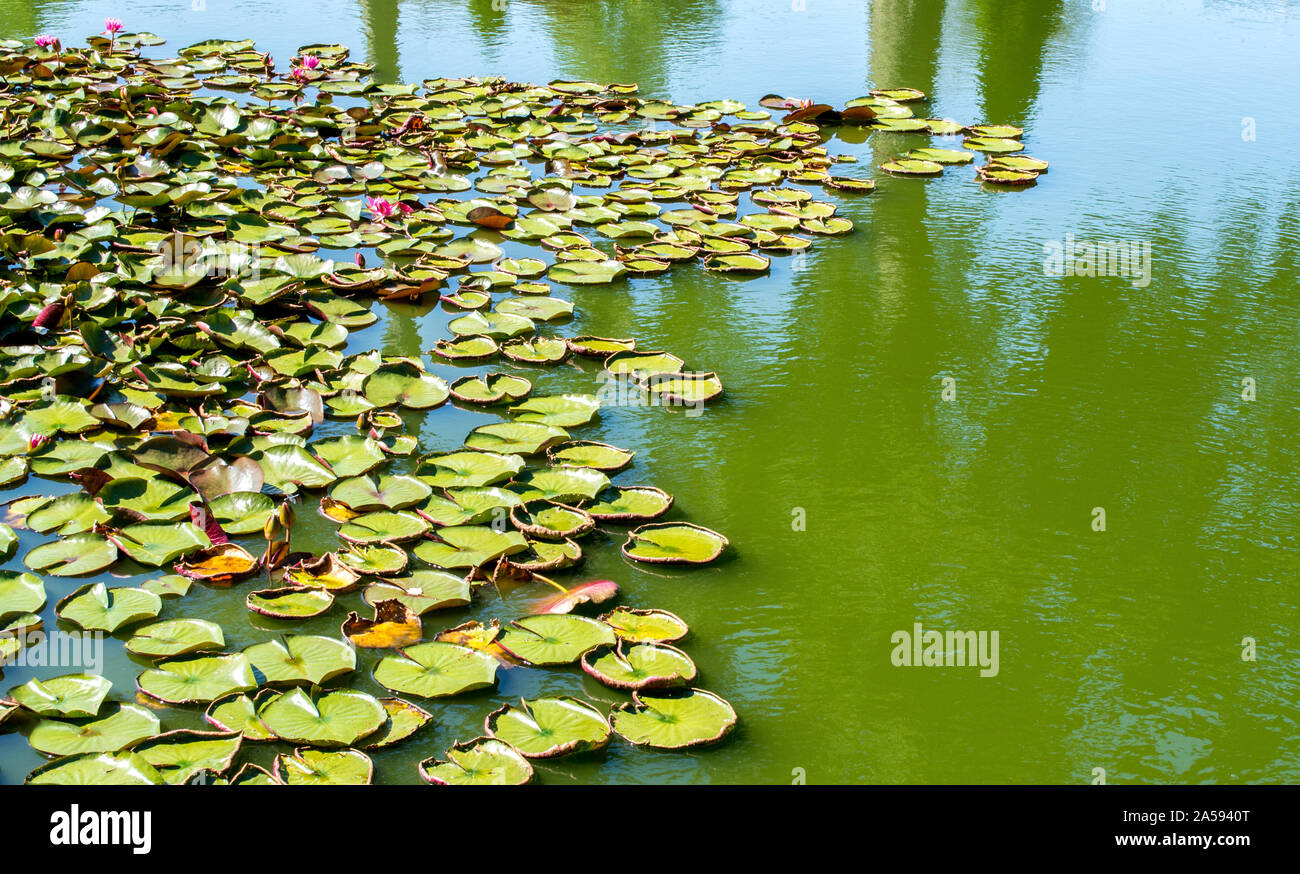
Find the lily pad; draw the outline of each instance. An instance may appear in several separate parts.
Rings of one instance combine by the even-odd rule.
[[[163,661],[139,675],[136,685],[144,694],[168,704],[207,703],[234,693],[249,692],[256,688],[258,683],[248,656],[242,652],[228,655],[196,654]]]
[[[696,668],[690,657],[677,648],[657,643],[632,643],[590,651],[580,660],[583,670],[606,686],[627,691],[636,691],[685,685],[695,680],[697,673]]]
[[[728,545],[727,539],[715,531],[690,523],[656,523],[642,526],[630,532],[627,540],[621,548],[626,557],[642,562],[670,564],[706,564],[717,558]]]
[[[256,715],[280,740],[326,748],[347,747],[381,729],[388,721],[388,713],[379,701],[367,693],[351,690],[320,691],[309,695],[297,688],[274,697],[260,707]]]
[[[52,719],[43,719],[37,722],[28,736],[28,741],[33,748],[48,755],[62,756],[95,753],[109,753],[125,749],[157,734],[160,726],[158,718],[148,710],[135,704],[121,704],[118,709],[107,716],[88,723],[78,724]]]
[[[60,601],[55,610],[61,618],[73,623],[86,630],[112,633],[122,627],[155,617],[162,611],[161,597],[151,592],[136,588],[108,588],[101,582],[82,587]]]
[[[375,680],[386,688],[396,692],[427,698],[445,697],[492,687],[496,681],[497,660],[489,655],[455,644],[434,641],[413,646],[381,659],[374,671]]]
[[[502,648],[525,663],[537,666],[573,664],[586,652],[599,646],[615,643],[614,631],[603,623],[584,617],[565,614],[549,614],[524,617],[511,623],[499,639]]]
[[[356,653],[348,644],[335,638],[313,635],[288,635],[280,640],[272,640],[250,646],[243,651],[259,679],[259,684],[284,685],[319,685],[354,670],[356,666]]]
[[[610,740],[611,730],[606,718],[590,704],[568,696],[556,698],[523,699],[519,706],[507,705],[491,713],[484,724],[488,735],[509,744],[526,758],[549,758],[604,748]]]
[[[68,674],[44,680],[34,678],[23,685],[11,689],[8,694],[11,699],[25,709],[42,716],[61,718],[87,718],[96,716],[112,687],[111,682],[102,676],[86,674]]]
[[[613,628],[620,640],[636,643],[670,643],[681,639],[689,633],[689,626],[676,615],[666,611],[660,610],[619,607],[599,618]]]
[[[250,611],[274,618],[292,620],[311,618],[322,614],[334,605],[334,597],[327,589],[287,587],[289,588],[269,589],[252,592],[246,598],[246,606]]]
[[[689,748],[719,742],[734,729],[738,718],[730,704],[713,693],[697,689],[651,693],[633,692],[633,702],[616,706],[611,713],[610,721],[613,731],[634,745],[670,750]]]
[[[420,762],[418,768],[419,774],[426,782],[437,785],[522,785],[532,781],[534,774],[531,764],[520,753],[508,744],[492,738],[478,738],[471,741],[457,744],[448,749],[446,762],[430,759]]]
[[[358,749],[334,750],[297,749],[292,755],[282,754],[276,758],[272,776],[288,785],[368,785],[373,777],[373,761]]]
[[[198,651],[221,649],[226,644],[221,626],[207,620],[192,618],[187,618],[154,623],[139,629],[126,643],[125,647],[129,652],[149,658],[165,658],[183,655]]]

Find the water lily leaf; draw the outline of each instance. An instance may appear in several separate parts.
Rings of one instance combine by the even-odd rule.
[[[574,427],[586,424],[593,419],[600,406],[599,400],[593,395],[565,394],[532,398],[510,408],[510,412],[520,422],[533,422],[563,428]]]
[[[368,401],[379,407],[399,405],[412,409],[425,409],[435,407],[444,402],[450,394],[448,384],[439,377],[419,370],[407,363],[379,367],[367,377],[362,387],[362,392]]]
[[[274,697],[277,693],[266,690],[259,694],[256,701],[241,692],[212,702],[204,714],[205,721],[212,725],[220,732],[240,732],[246,740],[258,742],[275,740],[276,736],[265,724],[257,712],[259,702],[267,698]]]
[[[100,420],[91,415],[86,405],[77,400],[67,399],[57,399],[30,407],[22,420],[21,426],[34,435],[51,436],[59,433],[68,434],[77,434],[99,426]]]
[[[611,713],[610,722],[614,731],[632,744],[660,749],[681,749],[718,742],[734,729],[738,718],[730,704],[713,693],[698,689],[649,693],[633,692],[633,702],[616,706]]]
[[[636,340],[632,338],[621,339],[617,338],[604,338],[584,335],[566,340],[566,345],[576,355],[604,359],[618,352],[635,350]]]
[[[511,522],[529,538],[543,540],[559,541],[581,536],[591,530],[595,524],[595,520],[583,510],[547,501],[537,501],[527,505],[516,506],[511,511]]]
[[[397,475],[385,475],[376,480],[368,476],[358,476],[340,480],[331,490],[330,497],[357,512],[406,509],[413,506],[428,498],[432,491],[431,486],[413,476]]]
[[[370,648],[398,648],[418,643],[422,636],[422,628],[418,613],[398,599],[380,600],[374,604],[375,619],[365,619],[355,612],[351,612],[343,623],[342,632],[355,646]]]
[[[541,499],[566,504],[594,500],[599,493],[610,485],[608,476],[603,472],[589,468],[577,467],[543,468],[527,472],[515,481],[525,501]]]
[[[446,488],[489,486],[507,479],[523,470],[525,463],[521,456],[487,451],[467,451],[430,456],[422,459],[416,475],[431,486]]]
[[[419,516],[410,512],[373,512],[358,516],[341,526],[338,532],[339,537],[351,543],[362,545],[377,543],[401,543],[419,537],[429,530],[429,524]]]
[[[186,560],[175,565],[177,573],[189,578],[212,583],[227,583],[247,577],[258,569],[260,562],[242,547],[234,543],[227,542],[215,545],[194,553]]]
[[[62,535],[76,534],[91,531],[96,525],[108,520],[110,515],[97,500],[83,493],[77,492],[56,497],[28,514],[26,520],[26,526],[40,533],[56,533]]]
[[[325,613],[334,603],[334,597],[328,590],[315,588],[294,588],[267,589],[250,593],[246,598],[246,606],[250,611],[278,619],[302,619],[314,617]]]
[[[621,262],[613,260],[602,260],[600,261],[582,261],[558,262],[550,267],[547,273],[548,278],[554,281],[574,285],[609,284],[625,276],[628,270]]]
[[[531,381],[509,374],[497,373],[481,376],[466,376],[451,384],[450,389],[452,397],[463,402],[478,404],[493,404],[508,400],[512,401],[526,396],[531,390]]]
[[[179,656],[199,651],[220,649],[225,646],[224,634],[220,626],[207,620],[192,618],[187,618],[154,623],[137,630],[124,647],[134,654],[150,658],[163,658]]]
[[[674,614],[661,610],[636,609],[627,607],[619,607],[599,617],[602,621],[611,626],[621,640],[636,643],[672,643],[685,637],[689,631],[687,624]]]
[[[350,545],[348,549],[337,554],[338,561],[345,567],[358,573],[380,576],[389,576],[401,573],[407,567],[408,555],[402,548],[382,543],[364,545]]]
[[[97,496],[106,509],[122,514],[134,521],[149,521],[170,522],[188,518],[190,502],[197,496],[190,489],[157,477],[149,479],[134,477],[122,477],[110,481],[99,490]]]
[[[168,704],[207,703],[231,694],[251,691],[259,685],[248,657],[244,652],[229,655],[201,654],[185,656],[160,662],[153,668],[142,672],[137,679],[137,687],[146,695]]]
[[[404,699],[394,697],[378,699],[387,713],[388,719],[380,731],[365,740],[362,745],[364,749],[370,750],[383,748],[394,745],[412,736],[434,718],[427,711]]]
[[[630,486],[626,487],[611,487],[598,494],[594,502],[584,509],[593,517],[600,521],[625,522],[647,520],[657,518],[665,514],[672,505],[674,500],[673,496],[658,488],[649,486]]]
[[[236,536],[261,532],[275,507],[274,501],[268,496],[259,492],[233,492],[212,500],[208,506],[213,517],[227,534]]]
[[[0,625],[7,623],[15,617],[41,611],[46,604],[46,592],[43,581],[33,574],[11,571],[0,571]]]
[[[709,372],[675,374],[660,374],[648,377],[642,385],[651,395],[665,402],[687,405],[699,405],[715,399],[723,393],[723,386],[716,373]]]
[[[347,747],[381,729],[388,720],[388,713],[378,700],[366,693],[352,690],[319,691],[309,695],[298,688],[273,697],[259,707],[257,714],[263,724],[281,740],[328,748]]]
[[[881,169],[894,175],[907,176],[936,176],[942,174],[943,166],[937,162],[915,158],[901,158],[896,160],[887,162],[881,165]]]
[[[413,552],[417,558],[435,567],[456,569],[476,567],[494,561],[502,556],[516,553],[528,548],[524,536],[514,531],[497,531],[491,527],[474,525],[441,527],[434,535],[437,539],[425,540],[415,546]]]
[[[367,604],[375,606],[386,600],[397,600],[418,615],[438,610],[468,606],[471,602],[471,590],[468,578],[437,570],[417,570],[408,575],[374,583],[365,589],[363,597]]]
[[[506,358],[523,363],[545,365],[558,364],[568,356],[568,345],[562,340],[557,338],[530,336],[513,339],[501,346],[500,351]]]
[[[584,655],[581,661],[583,670],[606,686],[627,691],[664,688],[688,684],[696,678],[697,670],[692,660],[683,651],[667,645],[651,643],[633,643],[593,650]]]
[[[190,580],[177,574],[168,574],[153,580],[149,580],[141,583],[140,588],[150,591],[164,598],[177,598],[185,596],[188,592],[192,584]]]
[[[138,744],[133,751],[155,768],[167,784],[182,785],[201,772],[217,775],[225,774],[231,767],[242,745],[243,737],[239,732],[215,732],[184,730],[177,730],[162,734]]]
[[[681,371],[685,362],[676,356],[666,352],[642,351],[627,351],[613,354],[605,362],[605,370],[616,375],[634,376],[638,378],[644,378],[663,373],[677,373]]]
[[[937,148],[920,148],[909,152],[907,156],[909,158],[936,163],[942,165],[956,165],[972,163],[974,156],[968,151]]]
[[[56,576],[79,576],[101,571],[118,559],[118,547],[100,534],[78,534],[32,548],[23,559],[26,565],[33,570]]]
[[[427,698],[445,697],[492,687],[496,682],[497,660],[491,656],[459,645],[434,641],[405,648],[380,660],[374,671],[374,679],[386,688],[396,692]]]
[[[967,137],[963,142],[963,147],[971,150],[997,154],[1002,154],[1020,151],[1024,149],[1023,143],[1017,140],[1009,138],[986,136]]]
[[[705,564],[717,558],[729,543],[725,537],[707,528],[689,523],[654,523],[632,530],[622,548],[622,552],[626,557],[639,561],[650,563],[681,564]]]
[[[109,535],[109,539],[122,552],[138,563],[154,567],[166,565],[187,554],[210,547],[212,543],[205,532],[188,522],[175,523],[143,523],[129,526]]]
[[[95,753],[61,758],[40,767],[31,772],[24,782],[33,785],[94,786],[117,785],[162,785],[164,781],[156,769],[140,756],[131,752]]]
[[[138,588],[108,588],[102,583],[94,583],[83,587],[61,600],[56,607],[56,611],[61,618],[87,630],[113,632],[127,625],[154,618],[162,611],[162,601],[158,595]]]
[[[349,749],[336,751],[305,749],[298,749],[292,755],[280,754],[275,760],[272,776],[288,785],[368,785],[373,777],[373,761],[359,750]]]
[[[506,705],[490,714],[484,724],[488,735],[509,744],[526,758],[550,758],[604,748],[609,742],[612,733],[609,724],[603,715],[588,703],[568,696],[555,698],[521,699],[521,706]]]
[[[505,651],[528,664],[539,666],[561,665],[574,663],[587,651],[601,645],[615,643],[615,634],[609,626],[588,618],[569,614],[527,616],[513,622],[501,636],[500,645]]]
[[[340,594],[352,590],[358,584],[360,577],[359,572],[347,564],[336,553],[327,553],[317,558],[306,559],[285,568],[285,579],[295,586],[316,589],[323,589],[335,594]]]
[[[198,468],[191,471],[188,477],[189,481],[214,508],[225,498],[235,495],[257,494],[262,489],[265,479],[261,466],[251,458],[240,457],[228,462],[221,458],[215,458]]]
[[[319,685],[356,669],[356,651],[342,640],[314,635],[287,635],[281,640],[273,640],[250,646],[243,651],[260,680],[259,684],[282,685]]]
[[[301,446],[290,444],[278,444],[266,447],[250,456],[261,465],[266,481],[282,491],[293,493],[298,487],[311,488],[324,488],[334,483],[338,476]]]
[[[89,718],[97,715],[112,686],[109,680],[99,675],[81,674],[68,674],[44,680],[34,678],[27,683],[9,690],[8,696],[23,708],[40,716],[63,718]]]
[[[601,603],[617,596],[619,588],[615,582],[608,580],[598,580],[584,583],[571,587],[566,591],[553,596],[534,607],[533,614],[565,614],[571,612],[576,606],[586,603]]]
[[[388,458],[380,442],[372,438],[355,435],[345,435],[313,443],[309,448],[322,460],[327,463],[338,477],[355,477],[366,473],[385,462]]]
[[[535,328],[533,321],[527,317],[501,312],[484,313],[473,311],[448,323],[448,329],[459,336],[485,336],[497,340],[503,340],[532,332]]]
[[[630,464],[635,454],[634,452],[596,441],[571,441],[551,448],[547,453],[547,457],[553,464],[561,466],[584,467],[611,473],[622,470]]]
[[[446,753],[447,761],[428,759],[419,763],[418,770],[422,779],[434,785],[522,785],[531,781],[535,773],[525,757],[508,744],[492,738],[478,738],[471,741],[454,745]]]
[[[88,723],[78,724],[52,719],[40,719],[28,734],[28,741],[33,748],[45,754],[59,756],[96,753],[109,753],[128,748],[158,733],[160,725],[158,718],[147,709],[133,704],[120,704],[118,709],[107,716]]]

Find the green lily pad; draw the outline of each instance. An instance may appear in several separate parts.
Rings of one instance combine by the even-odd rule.
[[[492,738],[478,738],[468,742],[456,744],[447,751],[447,761],[428,759],[419,763],[418,770],[422,779],[434,785],[523,785],[533,780],[534,772],[527,759],[507,743]]]
[[[452,569],[477,567],[506,555],[517,553],[528,547],[523,535],[513,531],[497,531],[491,527],[474,525],[442,527],[435,532],[436,539],[425,540],[414,546],[413,553],[417,558],[435,567]]]
[[[471,588],[467,578],[439,570],[417,570],[408,575],[377,582],[367,587],[363,595],[365,602],[372,606],[386,600],[397,600],[418,615],[438,610],[468,606],[471,601]]]
[[[368,785],[373,777],[373,761],[363,753],[355,749],[331,750],[298,749],[292,755],[282,754],[275,759],[273,774],[276,779],[288,785]]]
[[[334,605],[335,597],[328,590],[321,588],[305,588],[290,587],[255,591],[246,596],[246,606],[250,611],[277,619],[304,619],[321,615]]]
[[[46,592],[42,579],[32,574],[10,571],[0,571],[0,626],[17,616],[41,611],[46,604]]]
[[[60,756],[94,753],[109,753],[125,749],[157,734],[160,726],[158,718],[148,710],[135,704],[122,704],[110,715],[88,723],[78,724],[52,719],[43,719],[37,722],[28,736],[28,741],[34,749],[46,754]]]
[[[112,687],[111,682],[102,676],[86,674],[68,674],[44,680],[34,679],[9,691],[8,696],[25,709],[42,716],[61,718],[87,718],[96,716]]]
[[[636,643],[670,643],[682,639],[689,631],[688,625],[676,615],[663,610],[641,609],[619,607],[600,617],[602,621],[611,626],[620,640]]]
[[[513,622],[500,638],[501,647],[515,657],[531,665],[542,666],[572,664],[588,651],[602,645],[613,644],[616,638],[612,629],[608,625],[585,617],[568,614],[526,616]]]
[[[167,658],[204,650],[222,649],[225,644],[224,635],[220,626],[207,620],[187,618],[154,623],[137,630],[124,647],[134,654],[150,658]]]
[[[164,703],[173,704],[207,703],[234,693],[249,692],[256,688],[258,683],[248,656],[242,652],[227,655],[197,654],[162,661],[153,668],[142,672],[137,680],[137,686],[141,692]]]
[[[271,699],[258,709],[258,717],[280,740],[329,748],[349,746],[381,729],[388,721],[388,713],[378,700],[364,692],[349,690],[320,691],[309,695],[299,689],[293,689]]]
[[[634,745],[670,750],[681,749],[715,743],[721,740],[734,729],[738,718],[730,704],[713,693],[697,689],[650,693],[633,692],[633,702],[616,706],[611,713],[610,721],[613,731]]]
[[[353,544],[364,545],[379,543],[402,543],[421,536],[430,528],[429,524],[416,514],[409,512],[372,512],[355,517],[340,527],[338,533],[341,538]]]
[[[31,785],[92,786],[162,785],[164,780],[157,770],[138,754],[130,752],[94,753],[61,758],[40,767],[30,773],[24,782]]]
[[[168,732],[138,744],[133,751],[155,768],[166,783],[173,785],[184,784],[200,773],[219,775],[226,773],[231,767],[242,745],[243,737],[237,732],[228,733],[185,730]]]
[[[656,523],[642,526],[630,532],[621,552],[628,558],[649,563],[680,564],[706,564],[717,558],[728,545],[727,539],[715,531],[690,523]]]
[[[55,608],[60,617],[87,630],[112,633],[122,627],[156,617],[162,610],[162,601],[158,595],[139,588],[108,588],[102,583],[94,583],[83,587],[61,600]]]
[[[610,487],[597,495],[595,501],[584,509],[594,518],[600,521],[620,522],[641,521],[657,518],[665,514],[672,505],[674,500],[673,496],[658,488],[649,486],[629,486],[625,487]]]
[[[118,559],[118,547],[102,535],[87,533],[65,537],[55,542],[40,545],[28,552],[24,559],[25,564],[33,570],[56,576],[79,576],[99,572]]]
[[[619,690],[636,691],[685,685],[693,681],[698,673],[690,657],[677,648],[658,643],[635,643],[589,651],[582,657],[581,666],[584,671],[605,685]]]
[[[429,497],[432,491],[429,485],[414,477],[401,475],[386,475],[376,480],[368,476],[358,476],[341,480],[331,489],[330,497],[357,512],[363,513],[372,511],[399,510],[414,506]]]
[[[204,720],[221,732],[240,732],[246,740],[258,742],[275,740],[276,736],[263,722],[257,713],[257,704],[245,694],[239,693],[211,702],[204,715]],[[259,700],[268,693],[261,693]]]
[[[523,470],[525,463],[521,456],[485,451],[464,451],[426,457],[421,460],[417,476],[429,485],[445,488],[472,487],[486,486],[506,480]]]
[[[486,730],[489,735],[510,745],[526,758],[549,758],[604,748],[610,740],[612,730],[604,716],[590,704],[568,696],[556,698],[523,699],[520,706],[506,705],[490,714],[486,721]]]
[[[571,441],[551,448],[547,453],[548,458],[553,464],[561,466],[584,467],[602,471],[608,474],[622,470],[630,464],[636,452],[618,448],[609,444],[592,441]]]
[[[383,686],[393,691],[425,698],[445,697],[495,686],[498,663],[494,657],[463,646],[435,641],[408,647],[381,659],[374,671],[375,680]]]
[[[394,745],[410,737],[433,719],[432,715],[414,704],[401,698],[392,697],[378,699],[387,713],[387,720],[381,730],[366,739],[362,746],[368,750],[379,749]]]
[[[282,685],[319,685],[344,674],[352,672],[356,667],[356,654],[354,649],[342,640],[316,635],[287,635],[281,640],[272,640],[250,646],[243,651],[259,679],[259,684]]]

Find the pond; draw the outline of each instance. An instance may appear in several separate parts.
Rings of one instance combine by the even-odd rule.
[[[1052,168],[1026,190],[991,189],[961,166],[932,179],[892,177],[876,168],[914,147],[960,147],[960,139],[826,127],[826,150],[857,160],[836,167],[877,181],[871,196],[815,190],[857,227],[743,280],[689,267],[609,286],[556,288],[576,309],[562,333],[634,338],[720,376],[726,393],[697,416],[665,407],[613,406],[577,435],[637,451],[621,483],[652,483],[676,496],[673,517],[725,533],[731,548],[710,566],[678,568],[627,562],[611,537],[563,581],[614,579],[626,605],[669,610],[687,621],[701,686],[728,699],[741,720],[720,746],[678,753],[635,749],[615,739],[606,753],[538,764],[541,783],[1060,783],[1113,782],[1293,782],[1300,778],[1296,512],[1300,504],[1296,364],[1300,172],[1290,153],[1300,131],[1300,103],[1292,84],[1300,16],[1288,2],[1051,2],[1047,0],[716,0],[471,0],[467,2],[21,2],[0,0],[0,38],[53,34],[80,46],[110,15],[167,39],[153,58],[206,38],[252,38],[283,67],[302,45],[343,43],[385,83],[486,74],[534,84],[560,79],[639,84],[641,94],[685,103],[776,94],[841,106],[873,89],[911,87],[929,94],[925,117],[1023,126],[1026,151]],[[377,782],[418,782],[416,763],[481,733],[486,713],[521,696],[574,695],[607,705],[627,699],[579,671],[504,670],[498,691],[432,703],[435,721],[411,741],[374,753]],[[351,335],[347,349],[424,358],[456,315],[429,302],[374,302],[377,323]],[[246,583],[232,590],[196,586],[163,614],[205,617],[223,626],[231,650],[269,639],[288,627],[245,610]],[[896,665],[920,629],[996,633],[996,669]],[[450,406],[404,417],[422,452],[455,449],[483,418]],[[503,588],[464,608],[425,616],[425,630],[523,614],[538,595]],[[16,783],[45,759],[16,733],[0,734],[0,782]],[[321,553],[338,543],[311,499],[299,506],[292,546]],[[592,367],[529,372],[538,394],[594,391]],[[142,663],[110,641],[104,670],[119,691],[132,688]],[[1100,245],[1132,253],[1127,271],[1064,269]],[[292,629],[333,636],[359,596],[326,614]],[[203,728],[201,708],[160,710],[164,729]],[[71,486],[34,477],[13,494],[59,494]],[[7,667],[3,689],[60,670]],[[54,603],[81,583],[52,581],[44,619],[55,628]],[[46,537],[23,530],[9,570]],[[350,420],[327,420],[312,438],[355,432]],[[360,688],[383,695],[366,670]]]

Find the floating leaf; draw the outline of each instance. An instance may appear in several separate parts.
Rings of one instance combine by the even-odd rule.
[[[374,605],[375,619],[366,619],[351,611],[342,626],[342,632],[355,646],[373,648],[396,648],[416,644],[422,638],[422,628],[418,613],[398,599],[376,601]]]
[[[584,671],[605,685],[620,690],[637,691],[690,684],[696,677],[696,668],[690,657],[680,650],[664,644],[650,643],[635,643],[593,650],[582,656],[581,665]]]
[[[60,601],[55,610],[61,618],[87,630],[112,633],[122,627],[155,617],[162,611],[161,597],[151,592],[136,588],[108,588],[101,582],[82,587]]]
[[[497,660],[489,655],[459,645],[434,641],[409,647],[380,660],[374,671],[375,681],[392,691],[426,698],[445,697],[491,687],[496,683]]]
[[[558,698],[522,699],[520,706],[506,705],[487,716],[485,727],[489,735],[508,744],[526,758],[549,758],[604,748],[608,744],[611,734],[609,723],[601,713],[589,704],[566,695]]]
[[[626,557],[648,563],[683,564],[705,564],[717,558],[729,543],[725,537],[707,528],[689,523],[656,523],[642,526],[630,532],[621,550]]]
[[[102,676],[86,674],[68,674],[44,680],[34,678],[23,685],[10,689],[8,696],[25,709],[42,716],[64,718],[87,718],[96,716],[112,686],[111,682]]]
[[[34,749],[46,754],[60,756],[94,753],[110,753],[127,748],[158,733],[160,722],[149,710],[133,704],[121,704],[117,710],[105,717],[89,723],[77,724],[51,719],[43,719],[37,722],[28,736],[28,741]]]
[[[661,610],[636,609],[627,607],[619,607],[599,618],[612,627],[621,640],[637,643],[670,643],[682,639],[689,631],[687,624],[674,614]]]
[[[314,635],[289,635],[280,640],[272,640],[250,646],[243,651],[259,678],[259,684],[284,685],[319,685],[354,670],[356,666],[356,654],[353,648],[343,641],[333,638]]]
[[[288,785],[369,785],[373,776],[373,762],[365,754],[353,749],[335,751],[298,749],[292,755],[282,754],[275,759],[273,776]]]
[[[529,664],[540,666],[573,664],[586,652],[598,646],[615,643],[615,635],[609,626],[585,617],[570,615],[533,615],[514,621],[501,637],[500,644],[505,651]]]
[[[111,753],[94,753],[61,758],[40,767],[30,773],[24,782],[33,785],[90,786],[162,785],[164,781],[156,769],[138,754],[127,752]]]
[[[321,691],[309,695],[298,688],[272,698],[258,709],[257,714],[263,724],[278,738],[285,741],[329,748],[349,746],[381,729],[388,720],[388,713],[376,698],[363,692],[348,690]]]
[[[420,762],[418,768],[419,774],[426,782],[437,785],[522,785],[531,781],[534,773],[530,764],[520,753],[508,744],[495,739],[478,738],[472,741],[456,744],[446,752],[447,761],[430,759]]]
[[[248,657],[243,652],[227,655],[198,654],[167,660],[140,674],[136,684],[141,692],[164,703],[173,704],[207,703],[234,693],[252,691],[258,684]]]
[[[278,619],[305,619],[324,614],[334,603],[334,597],[328,590],[313,588],[296,588],[269,589],[252,592],[246,598],[246,606],[250,611]]]
[[[134,654],[150,658],[167,658],[204,650],[221,649],[225,644],[224,635],[220,626],[207,620],[188,618],[153,623],[138,630],[126,643],[126,649]]]
[[[610,722],[613,730],[632,744],[660,749],[681,749],[718,742],[733,730],[737,721],[736,713],[729,703],[713,693],[696,689],[675,692],[633,693],[633,702],[616,706],[611,713]]]

